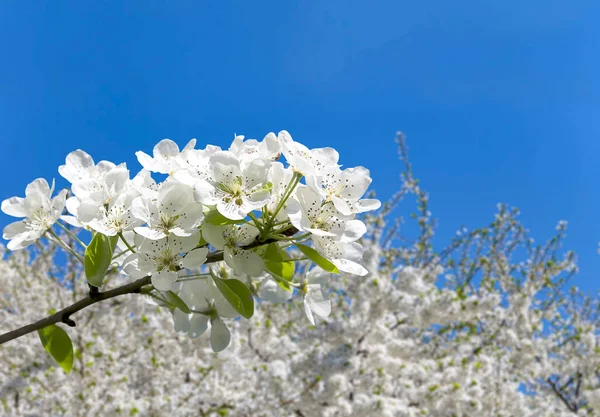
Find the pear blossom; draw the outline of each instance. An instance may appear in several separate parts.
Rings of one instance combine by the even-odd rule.
[[[186,237],[170,236],[155,240],[146,238],[136,234],[134,240],[135,244],[138,249],[137,253],[129,255],[124,262],[123,271],[134,278],[141,278],[151,274],[152,285],[160,291],[169,291],[179,276],[182,268],[195,269],[199,268],[206,260],[208,249],[204,247],[196,248],[201,235],[197,232]]]
[[[306,275],[301,285],[303,296],[303,302],[305,314],[313,326],[315,323],[313,313],[323,318],[329,316],[331,312],[331,302],[327,291],[328,281],[330,274],[317,268],[312,268]]]
[[[289,300],[293,297],[293,293],[284,289],[268,275],[265,274],[260,277],[260,282],[258,292],[259,297],[263,300],[273,303],[281,303],[285,302]]]
[[[106,206],[120,206],[116,201],[121,194],[126,191],[129,183],[129,172],[124,164],[110,167],[107,162],[103,171],[96,171],[95,175],[80,179],[73,183],[72,187],[72,191],[74,195],[66,200],[66,209],[74,216],[68,216],[63,219],[73,225],[79,227],[86,225],[94,219],[106,217],[108,208]]]
[[[218,352],[223,351],[229,344],[231,339],[230,332],[222,318],[235,318],[239,315],[219,291],[212,280],[208,279],[179,282],[174,285],[173,291],[180,296],[192,312],[187,314],[178,309],[173,310],[174,329],[177,333],[187,335],[193,339],[200,337],[208,328],[209,321],[211,330],[210,343],[213,351]]]
[[[362,266],[363,248],[358,242],[350,242],[338,241],[328,236],[320,237],[314,236],[312,239],[315,249],[324,257],[329,260],[341,271],[360,276],[364,276],[368,274],[368,270]]]
[[[125,231],[130,230],[142,224],[141,220],[134,218],[131,212],[131,202],[137,195],[136,189],[131,188],[120,194],[105,206],[99,207],[95,213],[88,213],[78,210],[79,214],[78,219],[81,223],[87,225],[96,231],[108,236],[115,236]]]
[[[363,167],[341,169],[335,168],[325,171],[319,176],[308,176],[306,180],[307,184],[314,190],[318,192],[325,201],[331,201],[339,212],[347,216],[355,214],[378,209],[381,205],[380,201],[375,199],[361,199],[371,183],[371,179],[369,170]]]
[[[323,202],[318,194],[313,190],[306,186],[301,186],[297,190],[295,199],[291,199],[287,209],[287,213],[291,222],[298,230],[311,233],[315,236],[334,236],[338,239],[345,241],[355,241],[361,237],[366,231],[366,226],[362,221],[354,219],[347,219],[339,213],[333,203],[329,202]]]
[[[258,235],[258,230],[253,226],[246,224],[240,226],[232,225],[219,226],[206,223],[202,229],[202,237],[209,243],[216,248],[224,251],[224,260],[233,270],[237,275],[246,274],[253,277],[259,277],[264,269],[264,262],[258,253],[242,248],[242,246],[248,245],[254,241]]]
[[[173,141],[169,139],[162,139],[154,148],[152,157],[141,151],[136,152],[136,156],[140,164],[148,171],[165,174],[172,174],[186,165],[185,160],[186,153],[193,149],[196,143],[196,139],[191,139],[186,145],[182,151],[180,152],[178,145]]]
[[[240,220],[245,218],[251,211],[260,209],[267,204],[270,194],[267,184],[267,175],[270,163],[261,159],[256,159],[246,164],[242,164],[236,155],[228,151],[221,151],[213,154],[210,159],[211,172],[209,178],[196,184],[195,189],[195,195],[198,201],[206,205],[215,206],[222,215],[231,220]]]
[[[221,151],[220,147],[211,145],[207,145],[205,149],[201,150],[191,149],[186,153],[186,164],[184,168],[177,170],[174,174],[175,179],[182,183],[192,187],[201,180],[209,179],[210,173],[210,157],[217,152]]]
[[[2,201],[1,206],[2,211],[11,216],[24,218],[23,220],[12,223],[6,226],[3,231],[3,238],[10,240],[7,246],[10,250],[15,250],[22,249],[33,243],[38,239],[49,229],[56,223],[61,216],[65,206],[67,190],[62,190],[54,198],[52,195],[54,188],[54,182],[49,186],[46,180],[42,178],[39,178],[27,185],[25,192],[25,198],[17,197],[13,197]]]
[[[287,131],[283,130],[278,135],[278,140],[281,146],[282,152],[288,163],[294,171],[302,173],[304,175],[319,175],[328,170],[339,166],[338,164],[339,156],[338,152],[332,148],[316,148],[311,150],[299,142],[295,142]]]
[[[160,186],[156,201],[144,196],[137,197],[131,201],[131,211],[134,217],[148,225],[135,227],[135,232],[149,239],[157,240],[172,234],[182,237],[189,236],[197,229],[203,218],[202,206],[195,201],[190,187],[174,181],[166,181]]]
[[[95,164],[93,158],[83,150],[79,149],[68,154],[66,158],[65,164],[58,167],[59,174],[73,185],[82,181],[93,179],[101,179],[110,171],[117,167],[115,164],[109,161],[101,161]]]
[[[247,162],[260,158],[273,161],[279,158],[281,151],[281,147],[276,136],[273,132],[269,132],[261,142],[254,139],[243,140],[246,138],[241,135],[236,135],[229,149],[229,151],[235,154],[241,160]]]
[[[159,186],[156,182],[151,176],[150,171],[143,169],[138,172],[135,177],[131,180],[129,185],[135,189],[139,195],[152,199],[157,199]]]

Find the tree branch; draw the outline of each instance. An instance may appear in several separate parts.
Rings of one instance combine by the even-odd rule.
[[[95,303],[123,295],[139,292],[142,287],[151,283],[151,277],[147,276],[117,288],[104,292],[101,292],[93,296],[89,295],[73,304],[43,319],[4,334],[0,335],[0,345],[29,333],[60,322],[64,323],[72,327],[75,325],[74,321],[69,317],[73,314]]]
[[[548,377],[547,381],[556,395],[565,405],[569,410],[575,413],[578,411],[578,407],[575,405],[570,403],[568,399],[563,394],[553,381],[549,378]]]
[[[147,276],[117,288],[103,292],[98,291],[97,288],[90,286],[90,292],[86,297],[63,309],[53,314],[38,321],[6,333],[0,335],[0,345],[35,331],[56,323],[63,323],[71,327],[75,327],[76,323],[70,318],[70,316],[87,307],[96,303],[126,294],[140,293],[141,288],[151,283],[151,277]],[[215,263],[223,260],[223,251],[216,251],[208,254],[205,264]],[[262,242],[256,241],[241,248],[245,249],[249,249],[278,241],[275,239],[268,239]],[[298,230],[296,228],[292,228],[295,234]]]

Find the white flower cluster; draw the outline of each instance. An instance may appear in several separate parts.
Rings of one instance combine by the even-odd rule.
[[[279,301],[291,298],[294,289],[303,297],[308,318],[314,323],[312,313],[327,316],[331,309],[328,297],[321,289],[330,273],[344,272],[362,276],[368,274],[362,263],[363,248],[358,242],[368,228],[355,215],[380,208],[379,200],[362,198],[371,182],[369,171],[363,167],[340,169],[338,152],[331,148],[310,149],[292,139],[288,132],[282,131],[277,136],[271,132],[261,141],[236,136],[228,150],[209,145],[204,149],[195,149],[196,141],[192,139],[181,151],[174,141],[166,139],[155,145],[152,156],[140,151],[135,154],[143,169],[132,178],[126,165],[102,161],[95,163],[91,156],[81,150],[70,153],[58,173],[72,184],[69,199],[65,189],[52,199],[53,188],[39,178],[27,186],[25,198],[13,197],[2,202],[4,213],[24,219],[7,226],[2,234],[11,250],[23,249],[43,236],[71,251],[52,228],[55,224],[71,234],[71,227],[82,228],[92,232],[93,242],[101,237],[110,244],[109,264],[116,265],[126,274],[137,279],[150,276],[152,287],[141,291],[173,309],[176,330],[198,338],[210,325],[212,349],[219,352],[229,344],[230,333],[221,318],[250,317],[253,312],[252,296]],[[311,260],[316,264],[304,280],[294,281],[294,263],[298,260]],[[86,245],[75,236],[85,250],[86,274],[90,265],[102,264],[93,250],[100,244]],[[294,258],[289,254],[295,245],[304,256]],[[221,260],[226,263],[211,269],[203,265]],[[157,182],[151,174],[167,174],[165,181]],[[277,162],[282,153],[287,163]],[[89,284],[98,286],[88,275]]]

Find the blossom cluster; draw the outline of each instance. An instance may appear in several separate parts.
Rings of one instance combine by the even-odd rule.
[[[368,274],[362,262],[363,248],[358,241],[368,229],[356,215],[380,208],[379,200],[363,198],[371,182],[369,170],[363,167],[341,169],[338,151],[331,148],[309,148],[294,140],[286,130],[276,135],[270,132],[262,141],[236,136],[227,150],[210,145],[198,150],[194,138],[181,150],[175,142],[165,138],[155,146],[152,156],[140,151],[135,154],[143,168],[133,178],[125,163],[97,162],[83,150],[72,151],[57,171],[72,185],[70,191],[63,190],[53,197],[54,183],[50,186],[44,179],[37,179],[27,186],[24,198],[12,197],[2,202],[2,212],[24,219],[7,226],[2,234],[11,250],[23,249],[43,237],[63,247],[84,262],[87,279],[92,286],[100,287],[105,273],[112,267],[133,279],[151,277],[151,285],[142,289],[142,293],[171,308],[176,330],[195,338],[211,328],[210,341],[215,352],[223,349],[230,343],[230,333],[222,318],[251,317],[254,309],[253,297],[279,302],[298,294],[303,299],[307,317],[314,324],[313,314],[327,316],[332,308],[325,289],[330,274],[342,272],[362,276]],[[58,226],[80,243],[85,257],[71,249],[53,229]],[[296,261],[313,261],[312,269],[300,279],[294,272]],[[79,237],[82,230],[92,232],[91,242],[86,246]],[[97,280],[98,265],[105,265]],[[282,154],[286,164],[279,161]]]

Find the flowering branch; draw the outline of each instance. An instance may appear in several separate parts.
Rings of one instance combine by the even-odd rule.
[[[99,292],[97,287],[90,286],[90,293],[86,297],[67,307],[53,314],[38,321],[6,333],[0,336],[0,345],[53,324],[59,323],[63,323],[71,327],[76,327],[75,323],[70,317],[77,312],[96,303],[123,295],[130,294],[140,293],[142,288],[151,284],[151,277],[147,276],[109,291]],[[206,264],[223,261],[223,251],[217,251],[207,254]],[[256,241],[244,247],[245,249],[249,249],[275,242],[274,238],[263,242]]]
[[[371,182],[369,171],[363,167],[340,169],[338,152],[331,148],[309,149],[292,139],[287,131],[278,134],[270,133],[260,142],[237,135],[228,150],[208,144],[205,149],[195,149],[196,139],[191,140],[181,151],[175,142],[165,138],[154,147],[152,156],[140,151],[135,154],[143,169],[132,178],[126,165],[103,161],[96,163],[86,152],[79,150],[70,153],[58,171],[71,185],[71,190],[61,190],[54,196],[54,185],[39,177],[26,187],[25,197],[10,197],[1,203],[2,212],[21,219],[5,227],[2,235],[9,250],[20,250],[44,238],[61,247],[81,262],[89,288],[89,296],[58,313],[0,337],[1,343],[39,329],[41,343],[68,373],[71,368],[73,348],[70,338],[56,323],[76,326],[70,315],[92,304],[120,295],[144,292],[172,311],[175,331],[196,338],[210,328],[211,346],[216,353],[230,344],[230,332],[223,319],[251,318],[255,312],[254,297],[277,303],[301,294],[309,321],[314,324],[313,314],[326,317],[332,306],[322,289],[330,274],[343,272],[363,276],[368,273],[362,264],[363,246],[358,242],[368,229],[356,215],[380,208],[379,200],[362,198]],[[111,272],[130,277],[130,284],[105,292],[100,290]],[[300,280],[295,275],[295,263],[310,260],[314,265],[312,274]],[[209,269],[206,279],[180,279],[196,272],[205,264],[217,262],[221,265]],[[79,253],[54,231],[55,226],[62,228],[70,238],[81,245]],[[93,233],[87,245],[77,237],[77,228]],[[295,246],[305,257],[291,256],[287,249]],[[152,173],[168,175],[164,181],[156,182]],[[282,155],[288,166],[277,161]]]
[[[35,331],[57,323],[64,323],[71,327],[75,327],[75,323],[70,316],[87,307],[96,303],[126,294],[139,293],[142,287],[150,284],[150,277],[148,276],[111,290],[103,292],[93,296],[89,295],[84,298],[57,312],[36,322],[27,325],[15,330],[0,335],[0,345]]]

